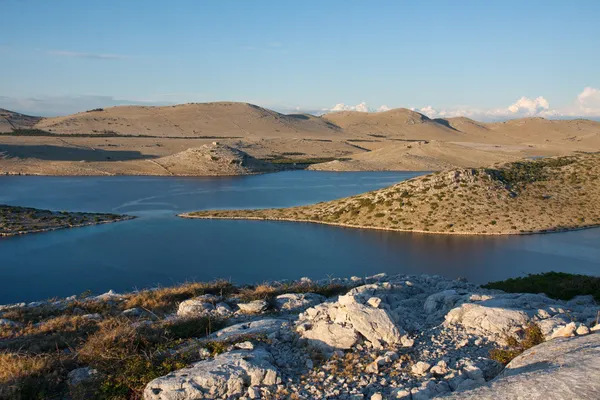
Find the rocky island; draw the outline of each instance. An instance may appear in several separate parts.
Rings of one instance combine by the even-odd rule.
[[[443,234],[467,234],[490,235],[544,233],[600,226],[600,153],[591,153],[569,156],[519,161],[497,165],[486,168],[467,168],[446,170],[411,179],[386,188],[342,199],[306,206],[276,209],[238,210],[209,210],[180,214],[186,218],[249,219],[319,223],[349,227]]]
[[[135,218],[130,216],[106,213],[98,213],[76,212],[43,210],[34,208],[23,207],[4,205],[0,205],[0,237],[43,232],[60,229],[78,227],[129,220]]]
[[[187,284],[123,294],[109,292],[95,297],[88,293],[64,299],[0,306],[0,398],[144,399],[151,400],[226,399],[427,399],[448,396],[453,399],[512,399],[516,398],[589,399],[600,391],[597,372],[600,367],[600,339],[598,278],[570,275],[537,276],[533,282],[561,279],[579,295],[556,289],[562,285],[550,282],[555,298],[542,294],[512,293],[438,276],[382,275],[313,281],[309,279],[239,287],[225,281]],[[512,281],[507,287],[515,287],[529,282]]]

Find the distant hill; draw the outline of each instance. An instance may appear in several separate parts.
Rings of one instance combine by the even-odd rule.
[[[596,226],[600,225],[600,153],[515,162],[486,168],[448,170],[411,179],[386,188],[347,198],[306,206],[281,209],[253,210],[228,210],[202,211],[182,215],[186,217],[283,220],[321,223],[354,227],[430,233],[465,234],[518,234],[538,232],[550,232]]]
[[[243,175],[255,173],[272,172],[276,169],[269,163],[258,160],[250,156],[244,152],[229,146],[214,143],[209,145],[205,145],[195,148],[191,148],[179,153],[153,160],[146,160],[163,168],[169,174],[181,176],[189,176],[234,175]]]
[[[18,113],[0,108],[0,133],[6,132],[10,132],[16,129],[27,129],[32,127],[42,119],[41,117],[36,117]]]
[[[38,123],[35,128],[60,134],[98,134],[113,133],[125,135],[145,135],[161,137],[203,137],[207,136],[226,137],[259,137],[311,135],[317,134],[336,135],[340,129],[336,126],[313,115],[284,115],[268,109],[245,103],[219,102],[217,103],[198,103],[159,107],[135,106],[120,106],[93,110],[63,117],[47,118]]]
[[[459,142],[417,141],[415,142],[395,142],[375,150],[368,152],[359,153],[343,159],[313,165],[308,169],[326,171],[372,171],[395,170],[422,171],[432,171],[446,169],[454,167],[475,167],[492,163],[512,161],[527,157],[520,151],[498,146],[488,150],[464,145]]]
[[[374,137],[389,138],[402,138],[418,140],[456,140],[462,137],[461,132],[455,130],[445,125],[430,119],[426,116],[417,112],[403,108],[399,108],[383,112],[370,113],[351,111],[329,113],[322,116],[322,118],[338,126],[348,133],[367,135]]]
[[[523,118],[503,122],[485,123],[462,117],[432,119],[420,113],[404,108],[374,113],[346,111],[326,114],[320,117],[307,114],[283,114],[248,103],[218,102],[214,103],[195,103],[161,107],[135,106],[121,106],[91,110],[67,116],[50,118],[34,117],[0,109],[0,171],[8,173],[51,174],[85,174],[124,173],[161,174],[156,159],[175,155],[189,148],[197,148],[216,140],[256,158],[287,163],[317,162],[310,169],[335,171],[404,170],[431,170],[486,165],[490,163],[511,161],[520,158],[568,155],[577,152],[600,151],[600,122],[582,119],[570,120],[549,120],[541,118]],[[175,170],[175,174],[203,174],[204,168]],[[141,159],[155,160],[134,165],[119,162]],[[102,161],[99,165],[85,164]]]

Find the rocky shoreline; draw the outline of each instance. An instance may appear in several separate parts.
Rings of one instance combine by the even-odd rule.
[[[435,234],[470,235],[511,235],[558,232],[591,228],[600,226],[600,191],[596,182],[600,174],[600,157],[596,154],[580,154],[575,156],[550,158],[514,162],[487,168],[447,170],[409,179],[389,187],[358,195],[310,205],[285,208],[228,210],[203,210],[179,215],[188,218],[237,219],[250,219],[317,223],[355,228]]]
[[[134,216],[104,213],[73,212],[44,210],[34,208],[4,205],[0,205],[0,237],[6,237],[37,233],[47,232],[62,229],[73,228],[118,222],[134,219]]]
[[[548,229],[534,230],[526,232],[495,232],[491,233],[475,232],[458,232],[406,229],[372,226],[364,226],[351,224],[322,221],[289,218],[267,217],[237,216],[197,215],[194,212],[178,214],[177,216],[182,218],[191,219],[229,220],[271,221],[303,223],[317,224],[335,226],[347,228],[360,229],[381,230],[386,231],[412,233],[442,235],[477,236],[494,236],[517,235],[525,235],[542,234],[574,231],[597,228],[600,227],[600,224],[592,224],[584,226],[573,227],[557,229]]]
[[[176,302],[172,308],[176,312],[163,314],[144,306],[127,308],[136,294],[117,294],[113,292],[79,301],[76,297],[50,303],[38,302],[0,307],[0,328],[20,324],[5,317],[42,308],[71,309],[70,303],[77,302],[77,309],[87,309],[87,302],[104,304],[118,310],[134,330],[206,318],[224,322],[224,327],[189,339],[167,350],[167,360],[191,353],[196,361],[144,383],[143,398],[147,400],[224,399],[427,399],[440,397],[508,399],[524,390],[532,396],[547,392],[551,386],[555,395],[569,391],[568,380],[578,378],[577,392],[569,397],[544,396],[551,399],[583,399],[600,390],[594,375],[600,366],[599,306],[591,296],[578,296],[569,301],[555,300],[541,294],[518,294],[486,289],[462,280],[451,280],[438,276],[380,275],[364,278],[356,277],[323,281],[278,282],[254,287],[251,299],[244,290],[221,289]],[[110,372],[96,366],[93,359],[68,372],[69,393],[85,392]],[[531,325],[539,329],[541,343],[504,366],[493,353],[514,347],[513,338],[523,337]],[[109,317],[101,312],[84,314],[80,316],[101,323]],[[157,296],[148,290],[143,296]]]

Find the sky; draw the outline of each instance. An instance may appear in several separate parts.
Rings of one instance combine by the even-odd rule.
[[[557,118],[575,117],[600,118],[600,0],[459,1],[397,0],[362,1],[180,0],[160,1],[0,0],[0,107],[25,113],[48,116],[68,114],[93,108],[130,104],[160,105],[194,102],[225,101],[245,101],[282,112],[307,112],[319,114],[334,110],[380,111],[398,107],[412,108],[433,117],[467,116],[484,121],[530,116]]]

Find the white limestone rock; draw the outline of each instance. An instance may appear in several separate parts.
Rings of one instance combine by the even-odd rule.
[[[303,310],[307,308],[323,302],[327,299],[325,297],[314,293],[288,293],[277,296],[275,300],[279,309],[286,311],[294,311]]]
[[[553,331],[552,335],[551,336],[552,339],[557,338],[566,337],[570,337],[575,336],[575,333],[577,329],[577,325],[573,322],[570,323],[560,327]]]
[[[218,355],[214,359],[197,362],[190,367],[179,370],[162,377],[155,379],[148,384],[144,391],[144,400],[151,400],[210,399],[236,397],[257,393],[253,389],[249,394],[249,388],[255,386],[270,386],[275,385],[280,381],[279,372],[273,364],[273,358],[269,352],[262,348],[257,348],[251,351],[243,350],[237,350]]]
[[[510,400],[517,399],[572,400],[597,399],[600,392],[600,380],[597,375],[600,370],[600,334],[591,334],[579,337],[557,339],[545,342],[528,350],[510,362],[498,377],[484,385],[464,392],[459,384],[459,390],[444,399],[477,400]]]
[[[271,318],[240,323],[224,328],[210,335],[208,338],[218,340],[227,340],[242,336],[263,335],[270,337],[279,335],[280,332],[284,327],[288,320],[280,319],[275,319]]]
[[[492,307],[484,305],[472,303],[466,303],[449,311],[445,318],[446,323],[450,325],[459,324],[466,328],[483,335],[494,335],[500,337],[510,333],[516,328],[521,328],[526,325],[530,319],[527,313],[521,310],[498,307]]]
[[[432,365],[426,362],[419,361],[411,367],[411,370],[413,374],[418,375],[424,375],[430,370],[431,366]]]
[[[202,298],[193,298],[184,301],[180,303],[177,311],[177,315],[181,317],[201,317],[209,315],[211,311],[215,310],[215,306],[211,303]]]
[[[327,352],[331,352],[335,349],[349,349],[358,342],[359,338],[357,332],[353,329],[343,325],[322,320],[312,324],[307,324],[299,325],[297,329],[301,336],[309,341],[311,345]]]
[[[265,300],[256,300],[248,303],[240,303],[237,305],[240,311],[241,312],[247,314],[258,314],[263,312],[267,310],[269,306]]]

